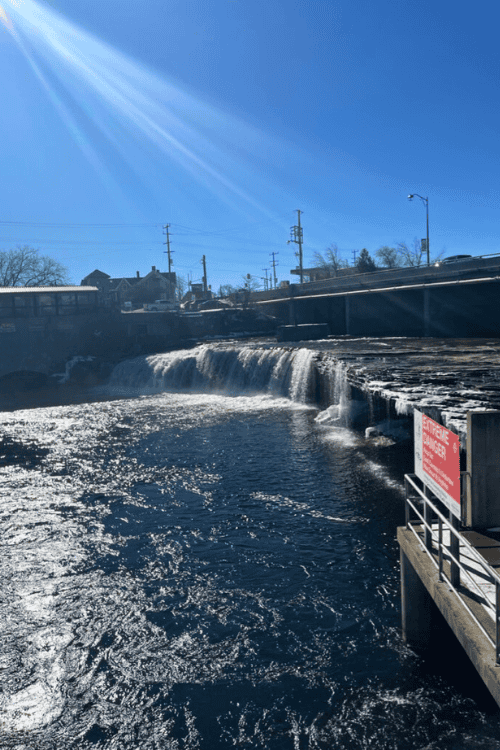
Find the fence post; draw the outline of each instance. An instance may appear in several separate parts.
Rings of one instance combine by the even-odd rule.
[[[425,523],[424,534],[424,542],[426,549],[431,550],[432,548],[432,532],[431,528],[432,518],[432,511],[428,503],[424,500],[424,519]],[[424,494],[426,498],[429,496],[429,492],[427,486],[424,485]]]
[[[496,665],[499,666],[500,664],[500,615],[499,609],[500,607],[500,585],[496,580],[495,583],[496,594],[495,601],[495,622],[496,626],[495,631],[495,645]]]
[[[460,567],[452,560],[450,560],[450,581],[453,587],[458,587],[460,583]],[[455,559],[459,560],[459,538],[453,534],[450,529],[450,543],[449,547],[450,553]],[[458,530],[460,526],[459,520],[450,510],[449,517],[449,522],[452,529]]]

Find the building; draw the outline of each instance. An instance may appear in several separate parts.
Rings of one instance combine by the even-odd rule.
[[[93,285],[86,285],[82,286],[36,287],[0,287],[0,327],[4,325],[5,319],[33,318],[40,319],[95,313],[99,307],[99,290]]]
[[[107,274],[97,269],[80,281],[82,286],[91,285],[98,287],[102,294],[107,304],[121,306],[128,301],[137,306],[152,302],[159,299],[174,301],[176,289],[176,274],[172,272],[161,272],[152,265],[152,270],[142,278],[138,270],[135,277],[112,278]]]

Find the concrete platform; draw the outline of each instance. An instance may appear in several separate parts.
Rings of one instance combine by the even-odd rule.
[[[464,565],[472,575],[476,585],[471,585],[463,575],[457,590],[453,590],[447,580],[440,581],[437,566],[437,547],[433,545],[433,561],[423,546],[423,529],[418,530],[418,539],[410,529],[401,527],[397,534],[401,556],[402,609],[403,632],[407,642],[424,649],[429,641],[433,627],[436,623],[436,610],[440,612],[444,619],[463,647],[496,702],[500,707],[500,667],[496,663],[495,647],[491,644],[495,642],[495,586],[488,582],[478,561],[480,556],[492,565],[493,570],[500,570],[500,542],[497,535],[491,536],[472,531],[464,532],[463,536],[476,549],[472,555],[461,545],[460,556]],[[449,559],[444,559],[445,574],[449,569]],[[443,542],[450,543],[444,535]]]

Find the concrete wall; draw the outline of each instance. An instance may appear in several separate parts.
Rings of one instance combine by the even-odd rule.
[[[465,524],[470,527],[477,528],[491,528],[500,526],[500,411],[487,411],[483,412],[467,412],[467,470],[469,474],[468,490],[466,494],[465,511]]]
[[[419,288],[362,291],[328,296],[293,297],[264,302],[261,307],[268,313],[276,316],[282,324],[328,323],[331,335],[377,336],[496,337],[500,335],[500,282],[496,281],[478,282]]]
[[[91,313],[65,316],[46,316],[4,319],[0,322],[0,378],[12,372],[29,371],[48,374],[73,356],[92,353],[99,354],[106,353],[116,345],[119,328],[116,318],[110,311],[95,311]]]

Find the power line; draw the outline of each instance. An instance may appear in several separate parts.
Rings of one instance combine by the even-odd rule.
[[[117,241],[113,240],[107,241],[81,240],[50,239],[30,238],[24,238],[20,239],[12,238],[0,238],[0,242],[32,242],[43,243],[47,245],[58,244],[63,244],[67,245],[71,244],[76,245],[107,245],[111,250],[113,245],[151,245],[156,243],[161,244],[160,241],[153,240],[133,241]]]
[[[97,223],[75,222],[44,222],[22,221],[14,221],[0,220],[0,225],[11,226],[24,226],[39,227],[62,228],[121,228],[157,228],[163,226],[161,222],[153,223]],[[170,225],[175,227],[199,234],[214,236],[220,235],[228,232],[243,231],[251,227],[268,225],[278,222],[273,219],[260,222],[250,222],[244,225],[223,229],[208,231],[204,228],[199,229],[178,224]]]
[[[139,224],[117,223],[113,224],[71,223],[39,222],[9,221],[4,221],[0,220],[0,225],[32,226],[37,227],[48,227],[81,228],[89,227],[112,228],[116,228],[120,227],[131,228],[155,228],[162,226],[160,223],[156,224],[146,223],[148,224]]]

